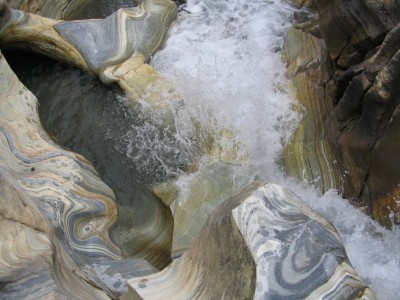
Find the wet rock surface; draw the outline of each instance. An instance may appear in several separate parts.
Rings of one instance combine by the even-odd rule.
[[[303,299],[308,297],[322,299],[326,298],[341,299],[375,299],[373,293],[358,278],[348,261],[340,238],[332,226],[293,194],[279,185],[253,183],[215,209],[186,253],[161,272],[153,275],[136,278],[128,281],[130,288],[129,299],[220,299],[226,297],[232,299]]]
[[[276,299],[297,299],[301,296],[314,298],[375,299],[373,292],[359,279],[348,260],[341,240],[332,225],[283,187],[256,182],[247,156],[239,150],[241,146],[232,141],[234,134],[225,128],[210,138],[207,134],[196,141],[204,146],[208,159],[188,165],[189,190],[177,189],[174,180],[152,186],[152,191],[161,207],[174,217],[162,217],[157,210],[144,226],[126,226],[126,231],[117,239],[113,233],[119,218],[127,214],[123,205],[118,206],[113,191],[103,182],[90,162],[84,157],[63,148],[50,138],[40,122],[36,97],[21,84],[4,59],[0,56],[0,156],[0,221],[5,231],[0,233],[1,297],[19,299],[24,298],[115,299],[119,298],[148,299],[211,299],[215,298],[244,299],[272,297]],[[147,62],[161,46],[177,11],[175,4],[168,0],[146,0],[136,8],[122,9],[105,19],[68,22],[43,17],[7,8],[1,0],[0,47],[7,49],[23,49],[37,52],[78,67],[97,76],[105,83],[117,83],[126,96],[131,109],[135,100],[142,99],[146,105],[154,105],[160,112],[160,126],[168,126],[172,112],[176,113],[180,98],[169,81],[158,74]],[[160,273],[154,273],[171,262],[171,252],[179,257]],[[319,61],[308,60],[307,67],[318,65]],[[202,135],[201,128],[194,126],[198,138]],[[164,102],[166,98],[173,101],[172,107]],[[321,58],[327,53],[318,50]]]
[[[286,150],[286,162],[288,173],[304,179],[317,182],[324,192],[332,187],[342,192],[345,198],[351,199],[357,205],[362,207],[378,221],[388,227],[399,223],[399,192],[400,172],[398,159],[399,144],[394,138],[398,116],[399,94],[399,57],[400,3],[393,1],[316,1],[295,1],[298,5],[309,8],[318,15],[305,22],[296,25],[289,35],[286,45],[286,54],[289,70],[288,74],[293,80],[300,103],[305,104],[306,116],[291,145]],[[291,154],[296,146],[302,153],[309,152],[302,158],[292,159]],[[311,58],[309,49],[317,54]],[[308,131],[312,127],[313,134]]]

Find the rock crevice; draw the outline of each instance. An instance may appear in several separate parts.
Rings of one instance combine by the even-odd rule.
[[[307,115],[285,151],[284,162],[288,174],[301,178],[305,172],[307,181],[316,181],[323,191],[333,188],[338,190],[345,197],[362,207],[378,221],[389,228],[400,221],[399,191],[400,173],[398,155],[393,155],[400,150],[397,142],[394,138],[394,127],[388,125],[397,123],[396,109],[400,103],[398,82],[399,78],[400,22],[400,4],[395,1],[348,1],[338,0],[332,1],[312,0],[310,1],[293,1],[300,6],[306,7],[317,13],[317,17],[306,24],[313,24],[312,28],[299,24],[290,32],[286,42],[285,54],[290,76],[297,92],[295,97],[306,107]],[[327,52],[327,56],[318,56],[319,65],[307,66],[308,55],[306,48],[322,49],[318,53]],[[314,153],[305,154],[312,160],[311,167],[302,163],[300,157],[306,150],[292,151],[293,146],[299,149],[311,149]],[[304,126],[316,132],[315,136],[307,135]],[[321,78],[329,83],[325,86],[320,84]],[[305,50],[294,52],[295,46]],[[396,217],[390,220],[388,216],[390,212]],[[319,152],[324,152],[327,156],[322,158]],[[302,89],[301,85],[307,85],[307,90]],[[291,69],[296,69],[298,73],[293,73]],[[394,139],[389,140],[388,135]]]

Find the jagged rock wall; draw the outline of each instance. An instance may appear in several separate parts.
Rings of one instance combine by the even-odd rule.
[[[387,1],[341,1],[309,0],[311,1],[294,1],[297,5],[309,8],[318,15],[297,25],[291,31],[286,42],[285,53],[288,66],[288,74],[293,80],[296,96],[304,107],[305,117],[291,144],[286,148],[283,161],[289,174],[315,182],[325,191],[330,188],[336,188],[357,205],[362,207],[378,221],[388,227],[400,221],[400,155],[400,145],[395,137],[398,129],[399,81],[400,33],[400,2],[391,0]]]

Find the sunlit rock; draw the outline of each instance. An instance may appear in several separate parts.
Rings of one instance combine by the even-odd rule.
[[[116,82],[129,97],[136,98],[150,94],[155,82],[163,79],[153,68],[146,63],[157,50],[162,46],[170,25],[176,17],[177,9],[175,3],[169,0],[147,0],[137,7],[121,9],[104,19],[75,21],[71,22],[55,20],[28,13],[7,8],[4,0],[2,0],[2,19],[0,31],[0,45],[7,49],[23,49],[33,51],[42,54],[78,67],[85,71],[89,71],[95,74],[105,83]],[[153,92],[157,94],[168,93],[172,87],[165,79],[165,85]]]
[[[171,266],[159,273],[129,280],[130,299],[281,299],[321,299],[326,297],[336,299],[375,299],[374,294],[358,277],[348,260],[341,240],[333,226],[293,194],[281,186],[269,184],[263,186],[259,183],[253,183],[240,193],[221,204],[211,215],[188,251],[180,258],[174,261]]]
[[[340,176],[345,172],[343,166],[339,164],[333,152],[332,146],[335,140],[334,130],[339,127],[335,119],[327,125],[326,120],[333,110],[332,103],[328,101],[320,101],[328,96],[324,88],[329,84],[330,66],[327,60],[327,53],[324,42],[310,34],[297,29],[292,28],[288,34],[284,49],[284,53],[287,65],[288,74],[294,87],[293,92],[294,97],[300,105],[299,111],[302,116],[300,124],[294,133],[290,141],[284,149],[283,158],[284,167],[288,175],[297,177],[308,183],[314,183],[324,191],[334,187],[341,189],[344,183],[345,177]]]
[[[382,224],[388,227],[398,223],[400,212],[398,184],[400,180],[400,172],[397,153],[400,145],[393,138],[397,128],[397,108],[399,104],[399,57],[400,43],[399,39],[400,7],[399,3],[392,1],[314,1],[294,1],[299,5],[308,7],[318,14],[317,18],[297,25],[292,29],[287,38],[284,55],[288,64],[288,74],[293,83],[296,97],[304,108],[304,118],[292,141],[285,150],[284,163],[288,173],[310,182],[314,182],[324,191],[334,188],[340,191],[346,198],[351,199]]]
[[[30,295],[45,296],[41,293],[70,296],[75,287],[81,289],[83,295],[94,299],[107,298],[106,294],[100,290],[101,283],[90,284],[91,280],[78,268],[67,252],[83,260],[89,254],[94,257],[102,258],[107,257],[116,258],[120,257],[119,250],[109,238],[109,230],[116,218],[116,209],[112,192],[100,181],[91,165],[81,156],[65,151],[51,141],[41,127],[37,112],[37,102],[33,95],[21,84],[1,55],[0,60],[0,88],[2,92],[0,103],[0,211],[2,223],[1,243],[1,267],[2,294],[22,299]],[[39,283],[43,283],[43,292]]]
[[[74,297],[74,290],[79,289],[83,299],[99,299],[126,292],[126,279],[136,275],[153,273],[155,269],[147,262],[139,259],[124,261],[117,243],[109,236],[117,218],[117,209],[113,193],[100,179],[91,164],[81,156],[65,150],[53,142],[42,128],[37,111],[37,100],[18,80],[7,64],[3,56],[0,56],[0,88],[2,92],[0,103],[0,215],[3,230],[0,237],[2,270],[0,276],[3,283],[2,290],[4,297],[23,298],[30,294],[34,298],[47,294],[64,295],[68,298]],[[109,269],[119,269],[114,275],[120,274],[120,280],[106,280],[105,273]]]
[[[78,10],[92,1],[93,0],[73,0],[75,1],[67,0],[17,0],[6,0],[7,4],[12,8],[39,15],[45,17],[56,19],[68,19],[72,15]]]
[[[164,99],[165,97],[176,98],[172,85],[155,71],[151,66],[146,63],[150,58],[162,45],[169,27],[176,16],[177,7],[174,2],[167,0],[149,0],[136,7],[121,9],[105,19],[70,22],[48,19],[32,14],[10,9],[3,5],[3,25],[0,29],[0,43],[3,48],[32,50],[45,55],[78,67],[85,71],[91,72],[98,76],[105,83],[117,83],[129,99],[139,99],[148,103],[164,113],[163,117],[164,127],[168,125],[172,117],[170,108]],[[154,211],[153,217],[149,217],[141,224],[137,226],[132,226],[129,215],[130,211],[128,207],[120,206],[121,211],[118,226],[118,233],[113,234],[122,251],[125,256],[143,257],[151,262],[156,267],[161,268],[170,262],[170,250],[172,238],[172,224],[169,209],[160,203]],[[81,234],[85,235],[83,229],[92,224],[88,221],[79,227]],[[113,223],[116,219],[107,221]]]
[[[199,169],[195,172],[186,176],[181,176],[178,182],[172,182],[154,187],[154,191],[166,204],[170,206],[174,219],[174,229],[172,247],[172,253],[173,257],[179,256],[187,250],[195,239],[209,216],[213,213],[216,208],[227,199],[238,192],[245,186],[254,179],[254,175],[251,166],[245,162],[228,163],[223,161],[219,161],[214,158],[210,158],[209,160],[200,164]]]

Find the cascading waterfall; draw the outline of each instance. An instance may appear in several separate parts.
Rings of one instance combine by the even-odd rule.
[[[344,240],[349,257],[357,272],[376,292],[378,299],[397,299],[400,274],[400,228],[389,231],[384,229],[340,197],[335,191],[329,191],[323,195],[306,182],[300,183],[286,177],[279,166],[279,155],[300,117],[295,111],[284,74],[285,69],[280,52],[286,30],[291,26],[290,20],[294,13],[300,13],[283,1],[253,1],[237,0],[231,1],[189,0],[182,10],[176,23],[170,32],[165,48],[156,54],[151,63],[162,73],[173,80],[185,100],[186,107],[200,114],[204,110],[211,111],[220,124],[234,130],[238,135],[238,139],[249,153],[257,171],[257,176],[263,180],[280,184],[289,187],[335,225]]]
[[[165,47],[151,58],[151,64],[160,72],[171,80],[182,97],[180,101],[164,99],[171,107],[172,115],[167,115],[168,125],[162,122],[164,115],[144,100],[133,105],[114,91],[98,91],[100,83],[89,76],[72,69],[67,71],[71,85],[58,78],[64,71],[53,69],[46,79],[37,79],[35,93],[42,102],[42,109],[46,110],[53,130],[59,127],[58,135],[65,130],[66,135],[58,137],[67,146],[82,153],[95,164],[107,183],[114,181],[123,186],[113,188],[122,207],[133,206],[132,210],[140,217],[135,219],[130,211],[126,215],[126,225],[134,222],[141,223],[149,217],[146,212],[155,210],[148,202],[144,213],[139,212],[142,206],[131,199],[130,195],[151,200],[150,185],[174,178],[182,191],[188,188],[191,178],[201,171],[201,162],[207,160],[209,150],[203,147],[215,142],[229,149],[235,148],[235,143],[239,144],[244,156],[248,156],[254,166],[254,177],[288,187],[332,222],[336,227],[344,240],[349,258],[357,271],[376,293],[379,299],[397,299],[398,278],[400,278],[400,228],[388,232],[342,199],[334,190],[322,195],[307,182],[298,182],[285,176],[279,165],[280,154],[300,118],[301,108],[292,100],[280,52],[286,31],[290,27],[293,14],[300,13],[283,0],[233,0],[227,1],[189,0],[187,5],[182,6],[178,19],[171,29]],[[234,172],[230,174],[242,186],[243,177],[252,177]],[[96,155],[90,152],[95,148],[103,148]],[[118,1],[123,7],[130,1]],[[43,71],[35,69],[34,76]],[[199,162],[200,166],[191,166]]]

